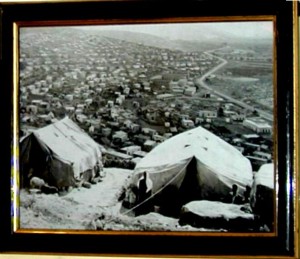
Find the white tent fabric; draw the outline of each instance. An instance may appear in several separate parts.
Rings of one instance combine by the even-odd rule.
[[[154,192],[166,184],[166,182],[174,177],[180,177],[176,174],[181,173],[183,178],[187,167],[190,161],[195,158],[197,162],[197,179],[203,193],[203,198],[205,198],[205,193],[211,193],[211,191],[220,192],[226,192],[232,187],[232,184],[236,184],[240,187],[240,191],[243,191],[246,185],[252,186],[253,176],[252,169],[250,161],[245,157],[235,148],[217,136],[200,126],[196,128],[177,135],[167,140],[155,148],[137,164],[134,174],[138,176],[145,171],[149,173],[150,177],[154,184]],[[225,185],[227,188],[223,191]]]
[[[93,168],[97,162],[97,161],[101,160],[101,152],[98,144],[76,124],[72,120],[68,118],[64,118],[58,122],[37,130],[33,133],[39,141],[48,147],[55,155],[58,159],[68,164],[74,163],[73,164],[74,177],[79,177],[80,173]]]
[[[272,163],[268,163],[270,164],[265,164],[261,166],[257,173],[255,175],[255,181],[254,179],[255,185],[261,185],[267,187],[271,189],[274,189],[274,181],[275,183],[274,176],[274,164]]]
[[[254,178],[253,184],[251,192],[250,204],[253,211],[259,217],[261,224],[266,226],[271,232],[274,227],[275,217],[275,209],[276,203],[274,202],[276,197],[275,186],[275,175],[274,166],[273,162],[268,164],[265,164],[261,166],[259,170],[255,173]]]

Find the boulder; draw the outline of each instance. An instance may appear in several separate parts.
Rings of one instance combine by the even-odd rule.
[[[249,231],[253,231],[255,228],[255,219],[254,215],[246,208],[246,205],[239,205],[219,202],[217,201],[199,200],[201,201],[193,201],[183,206],[181,212],[179,220],[179,225],[189,225],[193,227],[224,231],[240,232]]]

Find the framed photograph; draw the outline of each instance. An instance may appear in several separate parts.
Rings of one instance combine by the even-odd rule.
[[[0,224],[5,240],[1,246],[2,252],[23,252],[89,255],[176,257],[265,257],[296,258],[299,254],[299,233],[298,130],[298,2],[255,0],[245,6],[237,1],[228,1],[228,10],[216,10],[214,3],[207,1],[190,1],[164,6],[155,1],[84,1],[2,2],[1,89],[3,98],[1,112],[4,119],[3,170],[1,204],[4,215]]]

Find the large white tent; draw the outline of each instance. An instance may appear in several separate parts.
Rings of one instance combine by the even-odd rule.
[[[252,186],[253,174],[250,161],[245,157],[235,148],[217,136],[200,126],[193,129],[177,135],[167,140],[156,147],[138,163],[134,171],[131,181],[131,186],[136,185],[143,172],[147,172],[153,184],[153,196],[159,196],[172,186],[172,190],[177,190],[183,195],[189,196],[182,200],[188,201],[195,199],[219,200],[220,201],[226,197],[231,190],[233,183],[239,187],[239,192],[242,193],[247,185]]]

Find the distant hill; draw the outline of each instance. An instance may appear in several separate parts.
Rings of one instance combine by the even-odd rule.
[[[208,38],[203,41],[173,40],[161,37],[146,33],[142,33],[126,31],[104,31],[92,30],[93,34],[104,37],[112,38],[138,44],[142,44],[146,46],[175,50],[186,51],[203,51],[208,50],[213,48],[217,48],[221,47],[223,42],[222,40],[217,40],[215,36],[214,39]]]
[[[152,47],[175,50],[186,51],[203,51],[220,48],[226,45],[242,49],[249,49],[261,52],[265,51],[270,52],[272,47],[268,38],[253,38],[245,37],[236,33],[224,32],[222,30],[202,28],[197,29],[194,33],[195,40],[189,40],[178,37],[178,39],[174,40],[169,39],[162,34],[162,36],[157,36],[149,33],[125,31],[121,30],[100,30],[96,27],[82,28],[84,27],[48,27],[26,28],[22,28],[22,35],[24,36],[34,34],[54,33],[77,41],[77,36],[81,35],[103,37],[120,40]]]
[[[179,50],[181,49],[181,45],[176,43],[176,42],[156,36],[151,34],[134,32],[126,31],[97,31],[97,35],[122,40],[133,43],[142,44],[148,46],[160,48],[173,49]]]
[[[135,32],[125,31],[100,31],[96,29],[92,32],[100,36],[108,37],[133,43],[141,44],[153,47],[169,49],[173,50],[190,51],[203,51],[220,48],[228,44],[236,47],[245,48],[252,48],[262,45],[266,45],[270,46],[270,39],[260,39],[244,38],[239,35],[224,33],[218,32],[219,33],[207,32],[197,32],[199,35],[199,40],[184,40],[186,39],[171,40],[162,36],[161,37],[154,35],[146,33]]]

